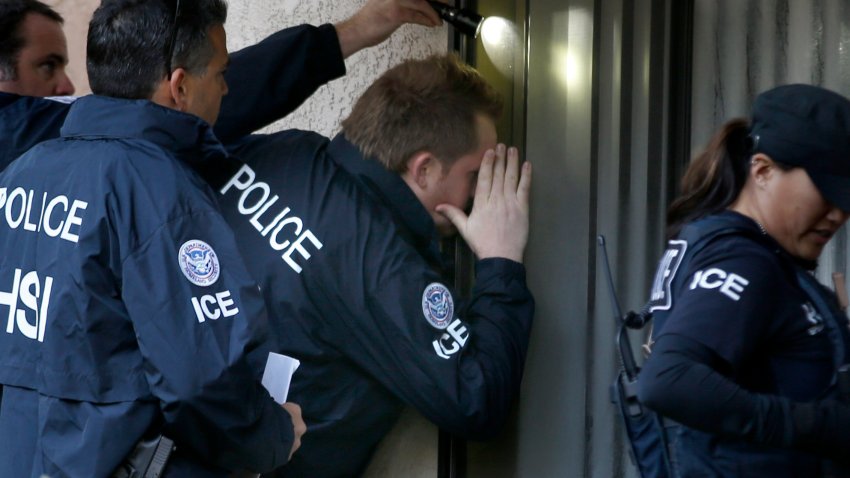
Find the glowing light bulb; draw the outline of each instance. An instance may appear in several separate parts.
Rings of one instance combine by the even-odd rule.
[[[504,75],[509,78],[513,77],[514,66],[517,49],[519,46],[519,37],[517,29],[514,23],[504,18],[495,16],[486,18],[483,23],[481,29],[481,38],[485,51],[495,67]]]

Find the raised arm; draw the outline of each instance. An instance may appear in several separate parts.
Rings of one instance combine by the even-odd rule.
[[[424,0],[369,0],[362,9],[350,18],[336,25],[339,37],[342,54],[345,59],[362,49],[380,44],[384,41],[398,28],[406,23],[416,24],[431,27],[441,26],[442,22],[435,10]]]
[[[370,0],[350,18],[335,25],[326,24],[318,27],[304,25],[283,29],[257,44],[233,53],[226,77],[230,91],[223,99],[221,113],[215,127],[216,134],[222,142],[229,142],[251,133],[291,113],[321,86],[346,74],[344,59],[362,49],[380,44],[402,25],[406,23],[434,26],[442,24],[439,18],[425,0]]]
[[[216,136],[223,142],[230,142],[268,125],[292,112],[322,85],[345,74],[345,68],[335,27],[331,25],[314,26],[302,25],[281,30],[257,44],[233,53],[226,77],[230,92],[223,98],[221,112],[215,127]]]

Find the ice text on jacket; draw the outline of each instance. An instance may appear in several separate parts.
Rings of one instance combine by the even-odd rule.
[[[740,295],[745,289],[749,282],[748,280],[734,273],[729,273],[717,268],[711,268],[704,271],[700,269],[694,276],[690,286],[690,290],[694,290],[698,287],[706,289],[714,289],[719,288],[721,293],[735,301],[740,300]]]
[[[79,242],[79,231],[82,224],[82,213],[88,206],[87,202],[70,199],[66,196],[62,195],[51,197],[46,192],[39,194],[32,190],[27,191],[20,187],[16,187],[7,194],[8,188],[0,188],[0,221],[4,221],[12,229],[22,228],[26,231],[35,232],[43,232],[50,237],[55,237],[75,243]]]
[[[434,340],[432,344],[437,355],[444,359],[448,359],[453,355],[461,350],[465,345],[469,337],[469,332],[460,319],[456,319],[446,328],[446,332],[438,339]]]
[[[277,195],[272,195],[270,185],[264,182],[256,181],[256,172],[245,164],[225,185],[220,192],[223,196],[233,187],[242,192],[237,205],[239,213],[245,216],[250,216],[249,222],[264,238],[268,238],[270,247],[276,252],[284,251],[281,257],[291,269],[300,274],[303,267],[297,263],[293,256],[296,251],[305,261],[313,257],[308,248],[311,244],[316,250],[320,250],[323,246],[322,242],[317,238],[310,229],[305,229],[301,218],[292,215],[289,207],[272,209],[281,198]]]
[[[200,298],[192,297],[191,301],[199,323],[203,323],[206,319],[216,320],[222,317],[231,317],[239,313],[238,307],[236,307],[229,290],[211,295],[204,295]]]
[[[37,272],[33,271],[23,274],[22,270],[15,269],[10,292],[6,292],[1,289],[5,287],[0,284],[0,306],[8,306],[8,315],[6,329],[7,334],[13,334],[16,327],[26,337],[43,343],[44,337],[53,278],[45,275],[43,283]],[[32,310],[32,314],[27,313]]]

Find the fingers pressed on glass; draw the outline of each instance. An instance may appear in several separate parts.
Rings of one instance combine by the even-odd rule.
[[[520,172],[519,156],[517,148],[512,147],[507,150],[507,169],[505,174],[504,191],[505,195],[511,197],[516,195]]]
[[[494,164],[496,153],[492,150],[488,150],[485,154],[478,173],[478,180],[475,193],[475,198],[474,203],[480,203],[489,199],[493,183]]]
[[[517,191],[517,197],[523,207],[527,209],[528,207],[533,168],[531,163],[526,161],[522,165],[522,170]]]
[[[493,176],[493,183],[498,187],[503,188],[505,179],[506,148],[504,144],[499,144],[496,148],[494,169]]]

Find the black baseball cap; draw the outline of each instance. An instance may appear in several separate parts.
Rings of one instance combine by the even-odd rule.
[[[803,168],[826,200],[844,211],[850,212],[850,100],[830,90],[810,85],[793,84],[776,87],[757,96],[753,107],[751,133],[754,144],[754,153],[764,153],[779,162]]]

